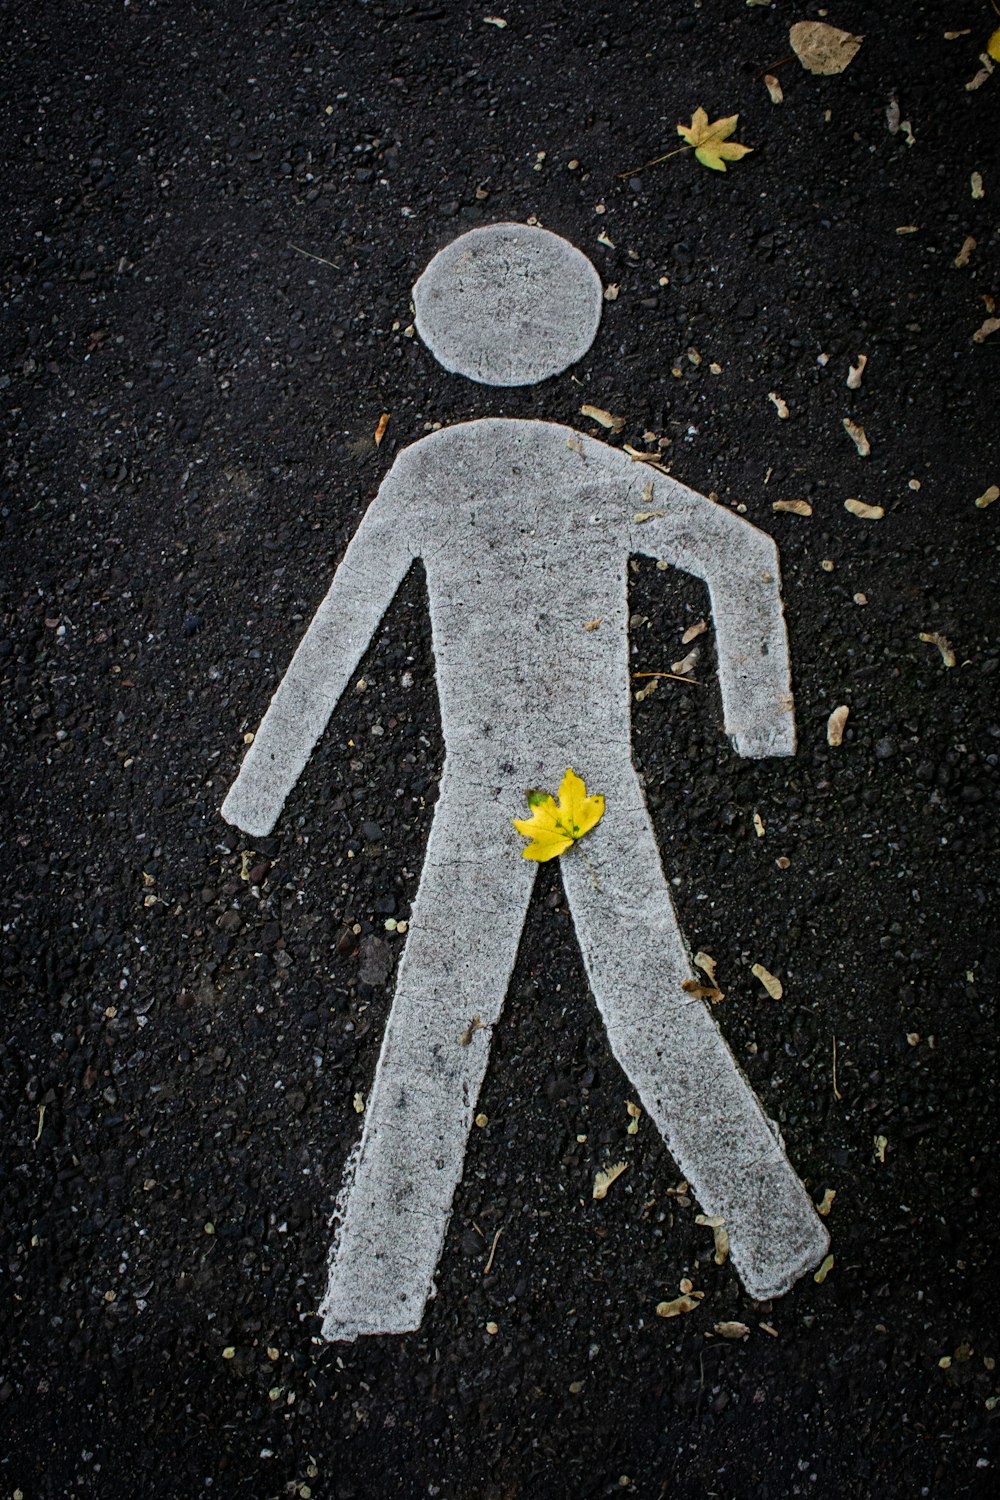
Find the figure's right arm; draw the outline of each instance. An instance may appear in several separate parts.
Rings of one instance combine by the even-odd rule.
[[[223,818],[254,836],[270,834],[286,799],[305,766],[351,676],[414,558],[405,511],[406,495],[394,470],[388,475],[353,538],[329,588],[280,683],[222,807]]]

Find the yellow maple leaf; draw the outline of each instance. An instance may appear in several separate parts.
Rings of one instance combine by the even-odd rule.
[[[987,51],[990,57],[996,60],[1000,61],[1000,28],[998,28],[990,37],[987,43]]]
[[[739,118],[738,114],[709,123],[706,111],[700,107],[695,110],[690,125],[677,124],[678,134],[694,148],[697,159],[705,166],[718,171],[727,171],[725,160],[735,161],[750,153],[752,149],[728,139],[736,129]]]
[[[530,789],[526,795],[532,813],[529,819],[512,819],[516,830],[532,841],[521,851],[524,858],[544,862],[559,856],[594,827],[604,814],[604,797],[599,795],[587,795],[585,783],[572,769],[567,768],[558,792],[558,804],[549,792]]]

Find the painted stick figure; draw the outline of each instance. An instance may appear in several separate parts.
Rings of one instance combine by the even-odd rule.
[[[486,418],[442,429],[399,452],[282,679],[221,811],[249,834],[268,834],[410,564],[420,557],[426,573],[446,757],[439,799],[360,1141],[348,1167],[323,1309],[326,1339],[416,1330],[433,1284],[488,1055],[515,959],[535,873],[510,818],[524,811],[525,787],[554,787],[570,765],[606,800],[605,817],[587,837],[588,870],[575,847],[562,858],[562,877],[589,979],[613,1051],[705,1212],[726,1221],[734,1264],[747,1291],[758,1299],[782,1294],[826,1252],[828,1235],[707,1008],[681,989],[691,973],[631,752],[626,565],[634,553],[664,560],[706,581],[714,615],[725,727],[738,753],[752,757],[794,754],[794,727],[776,545],[741,517],[606,445],[552,422]],[[538,228],[503,223],[463,235],[434,258],[414,289],[418,331],[444,367],[493,385],[532,384],[564,369],[590,347],[601,315],[601,282],[589,261],[566,241]]]

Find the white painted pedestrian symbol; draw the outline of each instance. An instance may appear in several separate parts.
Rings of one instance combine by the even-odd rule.
[[[322,1314],[328,1340],[415,1330],[430,1296],[497,1020],[512,971],[536,869],[510,819],[526,816],[525,788],[556,788],[568,766],[606,800],[603,819],[561,858],[561,874],[587,972],[614,1053],[706,1214],[726,1221],[734,1267],[755,1298],[778,1296],[825,1254],[829,1236],[705,1005],[682,990],[691,973],[631,752],[627,588],[629,556],[651,555],[706,581],[714,615],[725,730],[744,756],[792,755],[796,747],[776,545],[739,516],[611,447],[556,423],[485,418],[440,430],[401,451],[366,514],[274,697],[222,810],[225,818],[253,835],[269,833],[412,561],[421,558],[426,574],[446,755],[439,800],[359,1145],[348,1166]],[[434,259],[414,289],[418,330],[445,366],[488,384],[535,383],[579,358],[593,339],[600,313],[600,284],[590,263],[568,243],[540,229],[506,223],[464,234]]]

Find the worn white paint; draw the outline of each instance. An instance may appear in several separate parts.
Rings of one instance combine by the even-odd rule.
[[[627,584],[628,557],[639,552],[665,560],[707,582],[715,622],[725,730],[743,756],[791,755],[796,747],[776,545],[741,517],[610,447],[557,424],[487,418],[447,428],[403,449],[380,488],[283,678],[223,807],[224,817],[254,835],[268,834],[410,564],[419,556],[426,571],[446,756],[441,792],[360,1141],[347,1170],[322,1316],[328,1340],[416,1329],[430,1294],[479,1092],[515,957],[536,870],[510,820],[524,814],[526,787],[556,788],[568,765],[606,799],[606,814],[584,844],[599,888],[574,847],[561,859],[563,879],[589,978],[616,1056],[706,1213],[727,1221],[733,1262],[748,1292],[761,1299],[780,1294],[824,1255],[828,1235],[707,1008],[680,988],[691,972],[631,754]]]
[[[588,350],[599,327],[603,297],[601,280],[589,260],[568,241],[541,228],[517,223],[502,223],[472,230],[450,243],[433,258],[413,288],[416,327],[423,341],[446,369],[481,383],[502,387],[535,384],[566,369]]]

